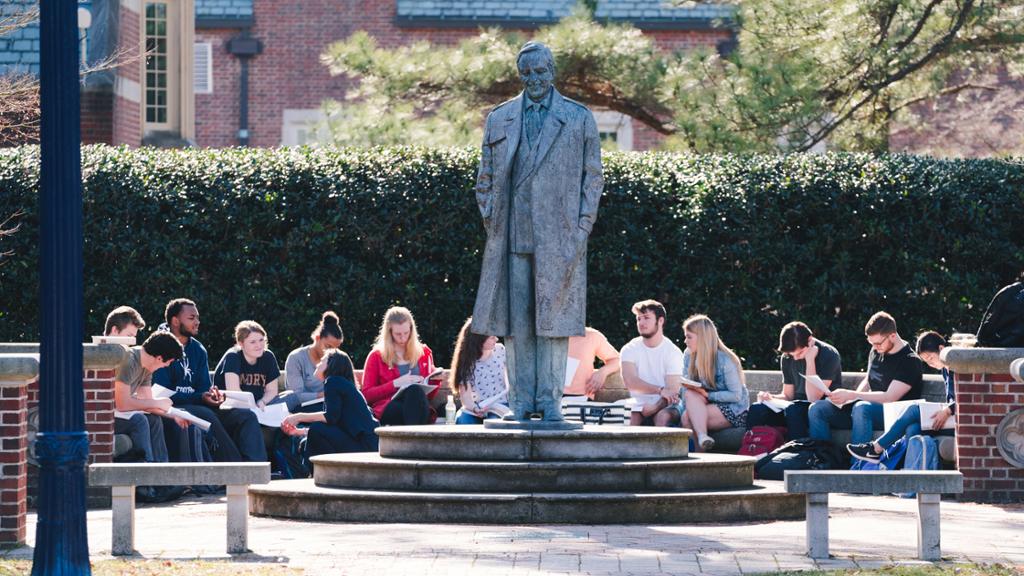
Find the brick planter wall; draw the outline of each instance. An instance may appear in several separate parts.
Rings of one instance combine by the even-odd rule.
[[[89,463],[108,463],[112,461],[113,455],[114,415],[114,394],[113,389],[115,372],[112,368],[105,370],[85,370],[83,384],[85,419],[85,426],[89,439]],[[87,490],[87,503],[90,508],[110,506],[110,488],[89,486]],[[28,466],[27,493],[29,506],[34,508],[39,474],[38,466],[33,463]],[[39,380],[29,384],[27,391],[27,409],[31,411],[38,407]]]
[[[26,536],[27,487],[26,477],[27,455],[27,383],[5,383],[0,388],[0,547],[8,547],[24,544]]]
[[[1024,383],[1015,382],[1009,374],[958,374],[956,378],[957,412],[957,441],[958,467],[964,476],[964,488],[963,499],[980,502],[1024,502],[1024,467],[1018,467],[1005,459],[999,448],[1000,439],[998,435],[1000,425],[1006,418],[1015,418],[1011,413],[1024,407]],[[1024,427],[1024,415],[1016,422]]]

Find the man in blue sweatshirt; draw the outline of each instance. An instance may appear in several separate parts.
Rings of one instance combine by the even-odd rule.
[[[224,394],[211,384],[207,350],[195,337],[198,333],[200,323],[198,310],[194,302],[180,297],[169,302],[165,309],[165,326],[182,344],[185,357],[153,373],[153,383],[175,391],[171,398],[173,405],[211,423],[209,433],[213,435],[212,454],[215,461],[267,461],[267,455],[259,423],[254,413],[249,410],[237,409],[224,410],[218,409],[224,400]]]

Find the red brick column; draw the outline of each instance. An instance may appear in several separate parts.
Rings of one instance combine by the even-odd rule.
[[[88,463],[110,463],[113,457],[114,403],[113,390],[115,371],[111,369],[85,370],[83,384],[85,419],[85,426],[89,439],[89,456]],[[105,507],[110,505],[110,489],[102,487],[87,487],[87,501],[89,507]],[[28,468],[28,501],[34,508],[38,482],[38,466],[33,462]],[[34,411],[38,405],[38,391],[39,383],[37,379],[28,386],[28,410]]]
[[[1024,383],[1015,381],[1010,374],[1010,362],[1016,357],[1024,356],[1024,350],[1018,349],[952,349],[943,352],[943,357],[956,374],[957,426],[957,465],[964,477],[963,499],[978,502],[1024,502],[1024,443],[1018,434],[1024,434]],[[1020,427],[1015,433],[1011,427]]]
[[[0,548],[24,545],[26,536],[27,487],[26,479],[27,457],[27,390],[29,383],[37,379],[39,367],[38,356],[34,354],[7,353],[0,349]]]
[[[25,544],[26,532],[27,488],[26,480],[27,454],[27,382],[20,383],[5,383],[0,386],[0,473],[0,543],[0,547],[15,546]]]

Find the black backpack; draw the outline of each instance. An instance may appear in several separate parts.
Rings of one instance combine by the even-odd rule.
[[[1024,283],[1018,282],[1001,289],[993,298],[983,316],[977,335],[977,345],[981,347],[994,347],[1003,348],[1024,347]]]
[[[312,473],[312,467],[306,454],[306,438],[291,436],[279,430],[275,430],[274,437],[274,448],[271,455],[273,465],[282,479],[290,479],[309,478]]]
[[[762,457],[755,465],[755,478],[770,480],[783,480],[785,470],[825,470],[839,467],[839,461],[835,454],[835,449],[830,441],[806,438],[790,441]]]

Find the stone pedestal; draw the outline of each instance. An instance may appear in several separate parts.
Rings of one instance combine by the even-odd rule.
[[[753,481],[754,458],[734,455],[688,453],[689,429],[590,425],[577,430],[502,429],[466,426],[404,426],[379,428],[380,452],[314,456],[313,480],[287,480],[250,488],[250,510],[253,514],[317,521],[506,524],[643,524],[749,521],[802,518],[803,495],[786,493],[778,485]]]

